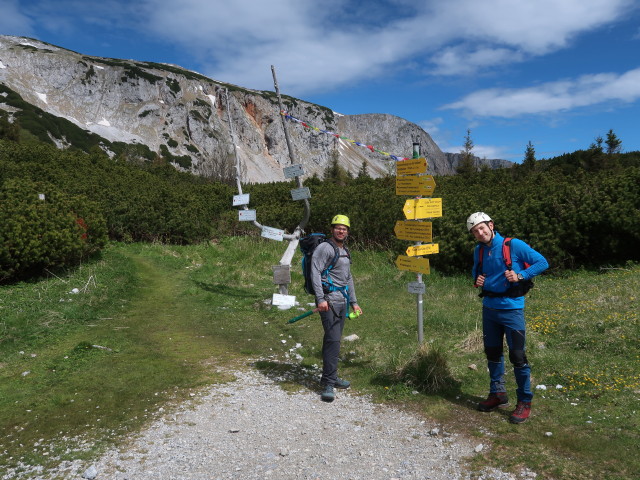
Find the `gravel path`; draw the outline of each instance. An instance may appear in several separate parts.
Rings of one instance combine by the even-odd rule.
[[[31,479],[65,478],[70,479],[90,478],[116,480],[152,479],[157,480],[274,479],[382,479],[497,479],[534,478],[535,474],[524,472],[518,477],[492,469],[473,476],[464,470],[464,459],[477,453],[482,447],[425,420],[392,408],[375,404],[366,397],[348,391],[338,391],[334,403],[323,403],[317,393],[306,389],[296,393],[286,392],[274,380],[253,369],[234,371],[237,381],[214,386],[168,413],[161,412],[159,418],[124,446],[107,452],[92,464],[76,461],[61,465],[56,472],[47,472],[47,476],[30,475]]]

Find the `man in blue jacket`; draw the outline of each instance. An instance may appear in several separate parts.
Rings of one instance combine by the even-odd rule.
[[[522,423],[530,416],[533,395],[530,383],[530,369],[525,352],[526,330],[524,312],[525,303],[523,286],[531,279],[548,268],[548,262],[543,256],[519,239],[511,239],[510,244],[511,268],[507,267],[503,253],[503,243],[505,239],[496,231],[492,220],[485,212],[477,212],[467,217],[467,228],[479,242],[474,251],[474,263],[472,275],[475,280],[475,286],[482,288],[481,296],[483,300],[483,332],[484,348],[487,359],[490,378],[489,397],[478,404],[478,410],[486,412],[492,411],[509,403],[506,391],[504,373],[503,339],[506,337],[509,353],[509,359],[513,366],[516,383],[517,405],[510,417],[511,423]]]

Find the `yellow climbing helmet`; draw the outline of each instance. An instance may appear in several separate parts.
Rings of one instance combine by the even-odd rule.
[[[347,216],[338,214],[333,217],[331,224],[334,225],[339,224],[344,225],[350,228],[350,222],[348,217]]]

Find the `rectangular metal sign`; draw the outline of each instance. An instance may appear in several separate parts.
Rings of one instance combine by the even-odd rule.
[[[417,257],[412,257],[399,255],[397,258],[395,263],[398,269],[401,270],[410,271],[418,273],[429,274],[430,270],[429,260],[427,258]]]
[[[291,269],[289,265],[276,265],[272,266],[273,274],[273,283],[278,285],[289,284],[291,283]]]
[[[302,188],[292,189],[291,192],[291,196],[294,201],[300,200],[312,198],[311,197],[310,189],[307,187],[300,187]]]
[[[396,162],[396,175],[406,175],[415,174],[426,173],[427,169],[427,162],[425,158],[419,158],[415,159],[408,159]]]
[[[272,227],[262,226],[261,236],[266,238],[278,241],[283,241],[284,231],[284,230],[277,229]]]
[[[410,220],[415,219],[442,217],[442,198],[422,198],[420,199],[412,199],[406,200],[403,210],[406,218]]]
[[[417,241],[429,243],[432,242],[432,222],[412,221],[397,221],[394,228],[394,232],[397,238],[402,240]]]
[[[284,168],[283,170],[285,178],[290,179],[288,178],[293,178],[299,176],[303,176],[304,174],[304,170],[302,164],[297,164],[295,165],[289,166]]]
[[[256,210],[245,210],[243,209],[238,211],[239,215],[239,221],[255,221],[256,219]]]
[[[241,194],[239,195],[234,195],[233,198],[233,206],[246,205],[250,204],[249,203],[250,198],[250,194]]]
[[[434,244],[432,243],[430,244],[411,246],[407,248],[406,253],[409,256],[419,256],[439,253],[439,244]]]
[[[273,294],[272,301],[272,305],[281,306],[286,306],[291,307],[295,305],[296,298],[295,296],[278,294]]]
[[[396,177],[396,195],[427,196],[433,195],[435,187],[435,182],[432,175],[428,175],[426,176],[402,176]]]
[[[426,290],[425,285],[424,283],[420,282],[411,282],[407,284],[407,288],[409,293],[418,294],[424,294]]]

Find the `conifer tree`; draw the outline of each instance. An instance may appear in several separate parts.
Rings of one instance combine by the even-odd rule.
[[[606,140],[605,143],[607,147],[606,153],[610,155],[619,153],[621,152],[622,144],[621,140],[617,136],[611,128],[606,136]]]
[[[526,147],[524,160],[522,165],[528,170],[534,170],[536,162],[535,151],[534,147],[531,141],[529,141]]]
[[[469,175],[477,171],[475,163],[475,158],[472,152],[473,150],[474,144],[471,138],[470,129],[467,129],[463,150],[460,151],[461,157],[460,161],[456,169],[456,173],[462,175]]]
[[[358,179],[367,178],[371,178],[368,171],[368,164],[366,160],[365,159],[362,163],[361,167],[358,172],[357,177]]]

